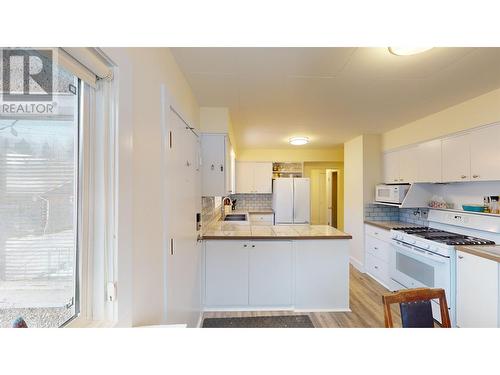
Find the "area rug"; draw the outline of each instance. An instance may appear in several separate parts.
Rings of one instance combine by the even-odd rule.
[[[217,318],[205,318],[203,322],[202,328],[315,328],[308,315],[284,315],[282,316],[271,316],[249,317],[239,317]]]

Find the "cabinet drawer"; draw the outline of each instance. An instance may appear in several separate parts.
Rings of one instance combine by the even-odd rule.
[[[390,280],[388,263],[385,262],[369,253],[366,253],[366,269],[368,273],[376,278],[382,282],[386,285],[389,285]]]
[[[264,224],[268,225],[273,223],[274,214],[266,214],[250,213],[249,216],[250,222],[253,224],[259,225],[260,224]]]
[[[385,229],[380,228],[367,224],[365,226],[365,234],[366,234],[379,239],[387,242],[390,241],[391,237],[390,235],[390,231]]]
[[[365,248],[367,253],[372,255],[382,260],[387,263],[390,261],[391,251],[392,248],[390,244],[386,242],[370,236],[366,236],[365,243]]]

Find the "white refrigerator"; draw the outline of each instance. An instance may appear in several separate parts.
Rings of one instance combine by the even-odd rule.
[[[275,224],[308,224],[310,221],[310,178],[278,178],[273,180],[273,208],[275,215]]]

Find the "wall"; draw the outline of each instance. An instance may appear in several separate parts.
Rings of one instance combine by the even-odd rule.
[[[344,144],[344,231],[352,235],[353,239],[349,242],[351,263],[361,271],[364,267],[364,205],[373,202],[373,194],[375,185],[380,181],[380,136],[376,135],[362,135],[349,141]]]
[[[337,212],[338,228],[343,231],[344,227],[344,162],[304,162],[304,177],[312,177],[313,173],[326,173],[327,168],[328,169],[338,170],[338,190],[337,201],[338,205]],[[313,183],[311,180],[311,218],[319,215],[314,210],[315,202],[319,200],[318,194],[320,189],[314,189]]]
[[[328,149],[289,148],[285,149],[238,149],[237,160],[246,161],[273,161],[304,162],[308,161],[315,162],[321,161],[328,162],[339,162],[343,161],[344,155],[342,146]]]
[[[200,107],[200,131],[207,133],[227,133],[229,136],[231,144],[236,155],[238,151],[237,143],[231,119],[229,109],[226,107]]]
[[[190,87],[175,61],[170,51],[166,48],[107,48],[103,50],[119,67],[126,67],[125,74],[119,74],[119,132],[125,124],[131,125],[133,130],[129,144],[133,149],[132,164],[121,164],[121,168],[132,169],[132,201],[133,217],[130,232],[133,239],[132,253],[129,259],[132,277],[130,290],[120,287],[124,269],[119,266],[118,300],[129,298],[131,302],[130,324],[135,325],[160,324],[164,317],[164,276],[162,208],[161,173],[162,168],[161,149],[161,118],[160,85],[164,82],[169,92],[170,98],[175,107],[192,126],[199,129],[199,107]],[[119,247],[119,259],[123,255]]]
[[[500,88],[449,108],[387,132],[382,135],[382,148],[386,150],[402,146],[436,138],[475,127],[500,121]]]

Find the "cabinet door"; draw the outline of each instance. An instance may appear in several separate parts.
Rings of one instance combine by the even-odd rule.
[[[235,172],[234,167],[234,151],[231,144],[228,136],[225,136],[225,187],[226,193],[223,195],[230,194],[235,194],[235,182],[234,178]]]
[[[471,180],[474,181],[500,180],[500,126],[494,126],[474,131],[469,134],[470,138],[471,170]]]
[[[457,294],[456,309],[457,326],[467,328],[494,327],[498,327],[498,286],[499,282],[498,273],[498,263],[493,261],[462,252],[458,251],[457,254],[456,296]]]
[[[383,155],[383,159],[384,181],[386,183],[395,183],[399,182],[399,157],[398,152],[394,151],[392,152],[388,152]]]
[[[236,161],[236,193],[254,193],[254,163],[248,162],[242,162]]]
[[[279,241],[256,241],[251,243],[249,254],[249,304],[253,306],[288,306],[292,305],[292,272],[293,266],[292,259],[292,247],[291,242]]]
[[[205,302],[207,306],[244,306],[248,305],[248,243],[241,241],[233,241],[224,240],[220,241],[206,241],[205,248]]]
[[[225,149],[225,136],[220,134],[203,134],[201,138],[202,158],[202,196],[223,196],[227,194],[225,174],[225,162],[226,156]]]
[[[439,139],[419,144],[417,150],[418,170],[418,175],[417,182],[427,182],[429,183],[442,182],[442,149],[441,145],[442,141]]]
[[[442,142],[442,170],[443,182],[470,181],[470,148],[469,135],[467,134],[445,139]]]
[[[266,194],[272,193],[272,162],[254,162],[254,192],[257,193],[268,193]]]
[[[398,151],[399,163],[398,167],[399,171],[399,182],[404,183],[410,183],[415,182],[418,178],[418,155],[417,157],[418,148],[415,146]]]

